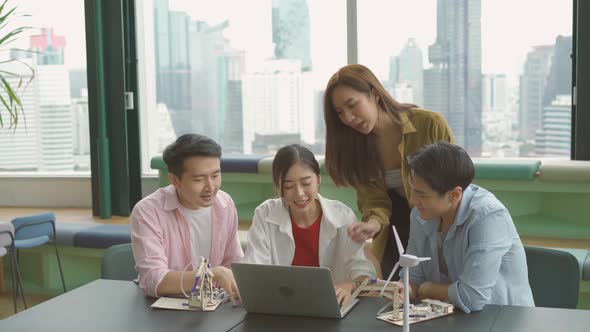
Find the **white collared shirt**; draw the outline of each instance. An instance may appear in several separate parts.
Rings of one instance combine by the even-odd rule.
[[[363,245],[355,242],[348,235],[347,228],[350,224],[357,220],[355,215],[351,209],[341,202],[324,198],[318,195],[323,215],[322,222],[320,226],[319,245],[319,261],[320,267],[326,267],[331,270],[334,283],[349,281],[361,276],[375,277],[374,267],[364,254]],[[280,199],[269,199],[257,207],[255,211],[253,221],[248,233],[248,242],[244,262],[258,264],[291,265],[295,251],[295,245],[290,218],[287,210]]]

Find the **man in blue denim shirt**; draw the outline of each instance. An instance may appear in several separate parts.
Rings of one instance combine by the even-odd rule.
[[[506,208],[492,193],[471,183],[474,176],[474,166],[469,156],[461,147],[445,142],[439,142],[424,147],[408,158],[410,173],[408,182],[411,190],[411,203],[414,207],[410,215],[411,225],[410,236],[407,253],[421,257],[431,257],[430,261],[423,262],[418,266],[410,269],[411,299],[431,298],[449,302],[466,312],[481,310],[487,304],[535,306],[529,283],[525,252],[510,215]]]

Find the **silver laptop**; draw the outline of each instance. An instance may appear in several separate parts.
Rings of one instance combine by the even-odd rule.
[[[358,303],[358,299],[351,300],[343,309],[339,306],[331,276],[331,271],[327,268],[249,264],[243,263],[232,263],[232,270],[242,299],[242,303],[248,313],[256,313],[290,315],[332,318],[342,318]]]

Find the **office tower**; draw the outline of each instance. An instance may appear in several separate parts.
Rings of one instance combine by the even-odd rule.
[[[432,66],[424,72],[424,101],[425,107],[443,114],[451,127],[457,143],[462,146],[473,156],[481,155],[481,75],[481,0],[437,0],[437,34],[435,43],[429,47],[429,60]]]
[[[34,52],[36,60],[35,65],[51,65],[64,64],[64,60],[65,36],[58,36],[54,35],[52,27],[48,29],[44,28],[40,30],[42,35],[32,36],[30,41],[31,51]]]
[[[520,111],[519,116],[520,138],[525,141],[534,139],[537,131],[541,126],[541,115],[543,108],[543,101],[549,72],[554,48],[553,45],[535,46],[527,55],[524,66],[524,71],[520,78]]]
[[[0,165],[0,169],[15,171],[30,171],[53,172],[70,171],[74,170],[73,145],[73,134],[72,109],[70,95],[70,83],[68,70],[64,66],[64,57],[65,37],[54,35],[53,29],[41,29],[41,35],[30,36],[30,52],[10,52],[13,56],[30,65],[35,70],[35,77],[27,86],[19,88],[25,115],[21,115],[17,129],[13,133],[9,127],[2,130],[0,151],[3,157]],[[10,70],[22,75],[25,83],[30,81],[32,73],[24,66],[19,66],[14,62]],[[18,78],[9,77],[8,80],[14,88],[18,86]]]
[[[192,100],[191,71],[189,57],[189,43],[190,39],[189,32],[190,18],[185,12],[169,11],[168,0],[154,0],[154,31],[156,86],[156,102],[166,104],[177,136],[193,131],[188,120],[191,115]]]
[[[387,88],[388,91],[395,100],[402,103],[415,103],[414,101],[415,95],[413,86],[408,82],[397,82]]]
[[[176,140],[176,137],[170,116],[170,113],[166,107],[166,105],[161,103],[156,105],[156,117],[158,120],[158,126],[157,147],[157,151],[160,152],[164,150],[167,146]]]
[[[324,155],[325,151],[325,145],[326,133],[324,115],[324,100],[325,90],[315,90],[313,94],[314,96],[314,107],[315,137],[314,152]]]
[[[571,95],[572,85],[572,63],[571,59],[572,47],[572,36],[557,36],[551,60],[551,64],[544,93],[543,102],[544,106],[551,104],[555,99],[557,95]]]
[[[79,98],[72,98],[72,105],[73,145],[74,169],[78,171],[90,171],[90,149],[89,122],[88,93],[86,89],[82,89]],[[70,73],[70,80],[71,78],[71,71]]]
[[[36,79],[35,89],[38,109],[34,110],[38,113],[38,132],[40,160],[39,171],[72,171],[74,166],[73,153],[73,132],[69,74],[64,65],[64,58],[65,36],[55,36],[52,29],[42,29],[42,35],[31,36],[31,50],[35,52],[33,56],[33,63],[35,63]]]
[[[194,21],[191,25],[190,41],[192,100],[191,118],[185,118],[185,121],[191,121],[192,130],[206,135],[220,142],[225,148],[225,143],[229,143],[239,135],[241,138],[241,105],[242,101],[241,80],[245,70],[245,51],[233,49],[223,35],[224,30],[229,26],[229,20],[213,26],[201,21]],[[239,152],[241,144],[241,139],[230,143],[232,152]]]
[[[403,102],[410,102],[422,106],[423,104],[423,75],[423,57],[422,52],[414,39],[410,38],[398,56],[390,57],[390,75],[389,80],[390,86],[395,86],[396,83],[403,83],[411,89],[412,93],[410,97],[404,96],[406,98]]]
[[[19,118],[16,128],[9,128],[8,123],[7,112],[3,112],[4,127],[0,129],[0,172],[9,171],[37,171],[39,167],[40,159],[38,139],[38,99],[36,96],[36,86],[37,82],[33,79],[26,88],[18,89],[24,111],[24,115],[19,112]],[[27,67],[15,62],[5,65],[4,70],[17,74],[22,77],[26,83],[32,78],[32,73]],[[13,87],[18,86],[20,79],[16,77],[7,76],[5,80]],[[32,66],[32,59],[28,58],[27,63]],[[25,61],[22,57],[20,61]]]
[[[70,96],[73,98],[84,98],[85,93],[87,99],[87,76],[86,69],[69,69],[70,91]]]
[[[41,160],[39,171],[72,171],[74,163],[73,156],[73,131],[70,92],[68,72],[63,65],[41,65],[36,67],[36,81],[38,104],[38,125]]]
[[[542,123],[541,129],[537,131],[536,135],[535,154],[538,156],[556,156],[569,158],[571,154],[571,96],[568,94],[564,95],[557,95],[553,102],[549,105],[543,108],[541,123]]]
[[[165,103],[166,100],[167,88],[170,84],[168,74],[164,74],[171,68],[171,58],[169,18],[169,4],[168,0],[153,0],[154,10],[154,42],[156,85],[156,103]]]
[[[246,74],[243,80],[243,113],[244,153],[253,153],[253,143],[255,139],[255,134],[263,135],[291,135],[300,133],[299,115],[301,111],[302,97],[301,93],[302,87],[301,63],[297,60],[272,60],[266,62],[264,67],[259,71]]]
[[[275,59],[296,59],[301,61],[302,71],[312,71],[310,36],[310,25],[309,12],[306,0],[272,0],[272,36],[275,49]]]
[[[483,92],[482,95],[482,136],[483,140],[482,155],[488,157],[499,157],[497,151],[508,142],[513,139],[513,129],[512,115],[509,102],[507,79],[505,74],[487,74],[483,76],[482,85]]]
[[[236,50],[232,51],[227,50],[219,58],[220,68],[225,69],[220,72],[223,77],[227,77],[225,93],[219,96],[220,100],[224,101],[222,106],[225,111],[225,115],[221,141],[226,154],[233,153],[242,154],[244,149],[243,138],[243,116],[242,111],[243,107],[242,88],[242,79],[245,69],[245,52]]]

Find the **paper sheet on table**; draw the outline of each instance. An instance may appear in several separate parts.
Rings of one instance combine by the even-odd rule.
[[[188,299],[184,298],[179,298],[161,297],[150,306],[153,308],[164,309],[179,310],[198,311],[198,309],[193,309],[189,308],[188,303]],[[212,311],[216,309],[223,301],[217,301],[216,304],[207,306],[206,311]]]
[[[188,299],[184,298],[175,298],[165,297],[161,297],[150,306],[153,308],[165,309],[180,310],[197,310],[195,309],[190,309],[188,305]]]

